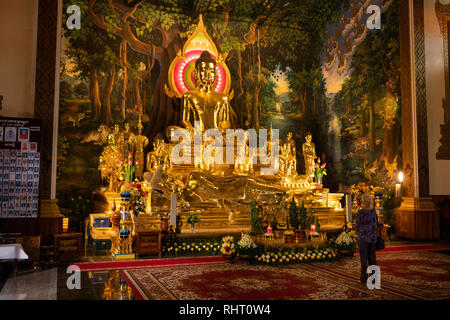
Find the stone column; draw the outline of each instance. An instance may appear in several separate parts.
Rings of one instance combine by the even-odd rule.
[[[402,152],[404,177],[402,204],[396,212],[396,227],[398,236],[411,239],[439,239],[439,216],[430,195],[429,186],[429,171],[427,125],[427,111],[426,90],[424,18],[424,0],[400,0],[399,6],[400,14],[400,47],[401,69],[402,111]]]

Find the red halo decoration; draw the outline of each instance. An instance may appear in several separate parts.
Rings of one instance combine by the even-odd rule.
[[[217,75],[214,90],[221,93],[229,94],[231,83],[230,71],[220,56],[215,45],[207,33],[203,23],[202,17],[201,15],[196,29],[186,42],[184,46],[183,51],[178,53],[177,57],[171,63],[168,74],[169,88],[166,87],[166,93],[170,96],[180,97],[186,92],[195,89],[195,84],[193,76],[196,61],[204,50],[208,51],[216,61],[217,67]]]

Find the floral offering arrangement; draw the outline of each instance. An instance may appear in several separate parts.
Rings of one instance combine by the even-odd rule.
[[[361,207],[361,198],[363,194],[367,193],[373,196],[373,186],[366,184],[368,183],[362,182],[360,182],[356,185],[352,185],[351,188],[351,192],[353,203],[353,208],[357,208]]]
[[[124,161],[119,160],[119,164],[123,165],[124,169],[124,182],[128,184],[131,183],[132,183],[133,179],[134,172],[136,171],[139,166],[141,161],[137,161],[133,166],[132,156],[133,158],[131,151],[128,155],[128,161],[122,162]]]
[[[226,256],[234,255],[236,252],[234,241],[234,238],[231,236],[224,236],[222,240],[222,245],[220,250],[223,255],[228,255]]]
[[[215,255],[220,254],[222,245],[217,242],[209,241],[199,241],[191,240],[193,241],[176,242],[170,245],[162,245],[162,248],[161,248],[163,255],[170,256],[181,256],[204,255]]]
[[[244,234],[241,238],[239,242],[238,243],[239,247],[245,249],[256,248],[256,245],[253,240],[248,234]]]
[[[285,231],[284,232],[284,236],[289,236],[287,237],[294,236],[294,231],[292,230],[287,230]]]
[[[345,250],[348,251],[354,252],[356,248],[356,242],[355,238],[356,236],[353,232],[349,232],[343,231],[334,241],[334,243],[337,249],[341,251]]]
[[[280,250],[278,251],[274,250],[270,250],[266,251],[259,255],[255,255],[255,259],[257,263],[261,264],[272,265],[278,265],[295,264],[320,261],[329,261],[334,262],[338,257],[338,253],[335,249],[328,248],[324,249],[311,250],[295,251],[297,250],[285,251]]]
[[[132,186],[131,193],[130,204],[130,208],[135,216],[139,215],[141,213],[145,213],[146,209],[146,202],[145,200],[148,192],[144,192],[140,184],[138,183],[137,183]]]
[[[253,240],[250,235],[246,234],[243,234],[240,240],[238,241],[237,246],[238,255],[241,256],[250,255],[257,247],[256,243]]]

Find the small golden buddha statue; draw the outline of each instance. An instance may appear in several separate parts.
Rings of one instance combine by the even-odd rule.
[[[253,160],[250,155],[250,151],[248,143],[249,143],[249,137],[248,132],[246,132],[245,137],[244,143],[244,147],[240,148],[237,149],[238,153],[235,159],[234,172],[232,173],[240,175],[244,174],[253,173],[254,173],[253,164]]]
[[[308,182],[312,182],[314,177],[314,167],[316,156],[315,148],[315,144],[313,143],[312,142],[312,134],[308,132],[305,138],[306,142],[302,144],[302,149],[305,162],[305,173],[308,179]]]
[[[217,67],[216,62],[208,51],[204,51],[195,63],[194,80],[196,84],[196,88],[183,94],[182,99],[182,117],[181,124],[186,128],[193,129],[193,122],[198,121],[200,122],[202,132],[207,129],[215,129],[224,130],[230,128],[230,99],[228,95],[214,91],[214,86],[216,81],[217,71]]]
[[[296,168],[297,164],[296,153],[296,147],[295,142],[292,138],[292,132],[288,132],[285,143],[281,146],[281,150],[279,158],[279,174],[288,178],[291,179],[297,176],[297,172]]]
[[[121,179],[122,169],[122,164],[120,163],[124,161],[124,142],[123,137],[120,132],[120,128],[118,124],[116,124],[112,133],[108,135],[108,145],[105,147],[99,160],[99,169],[103,178],[107,177],[109,181],[109,191],[113,192],[117,192],[119,188],[119,180]]]
[[[130,126],[128,122],[127,121],[124,125],[124,130],[122,133],[124,144],[125,150],[124,148],[125,156],[127,156],[131,152],[132,156],[134,154],[135,150],[135,145],[136,141],[135,136],[130,130]]]
[[[130,141],[135,147],[134,160],[135,162],[139,162],[139,165],[136,171],[135,175],[138,179],[142,179],[144,170],[144,150],[147,146],[149,142],[147,137],[143,135],[142,136],[142,132],[143,126],[141,122],[141,118],[139,116],[138,129],[138,135],[134,136],[134,142]]]
[[[160,164],[163,163],[161,162],[166,163],[167,159],[166,159],[169,155],[166,151],[166,145],[162,139],[156,139],[153,143],[153,149],[151,152],[147,153],[146,160],[146,170],[149,172],[164,171],[163,165]]]
[[[108,144],[116,155],[117,158],[123,161],[125,157],[124,149],[125,145],[125,140],[124,142],[123,136],[120,132],[120,128],[119,124],[114,124],[114,128],[112,133],[108,135]]]

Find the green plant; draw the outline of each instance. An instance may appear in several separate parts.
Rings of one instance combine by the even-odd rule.
[[[186,222],[189,224],[195,224],[200,222],[200,219],[196,213],[191,213],[187,218]]]
[[[302,203],[299,209],[299,216],[300,226],[301,230],[306,230],[308,227],[307,210],[305,206],[303,200]]]
[[[259,216],[258,208],[257,205],[257,201],[253,199],[251,203],[250,219],[251,225],[251,232],[254,234],[260,234],[262,231],[262,222],[260,217]]]
[[[276,217],[276,213],[274,210],[273,214],[273,218],[270,225],[271,225],[272,231],[274,231],[278,230],[278,223]]]
[[[290,204],[289,213],[289,219],[288,221],[290,226],[296,230],[298,230],[300,226],[301,222],[300,216],[300,212],[299,208],[298,208],[295,200],[293,196]]]

